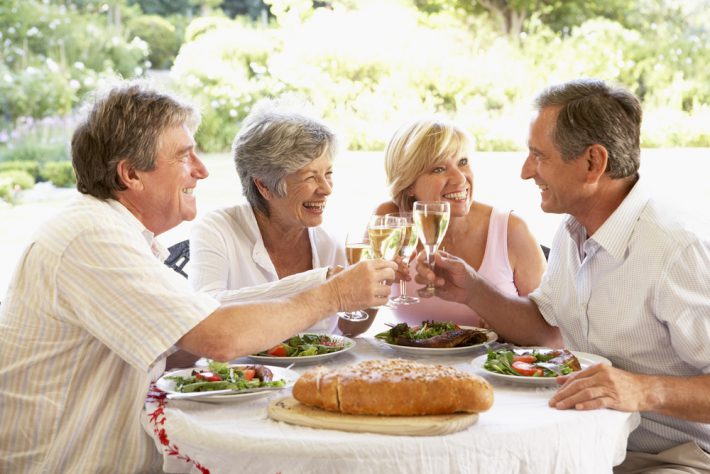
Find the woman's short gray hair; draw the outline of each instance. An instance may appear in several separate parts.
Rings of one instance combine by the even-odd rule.
[[[608,155],[608,162],[606,171],[611,178],[623,178],[636,175],[640,166],[640,129],[642,117],[641,103],[633,94],[624,88],[611,86],[600,80],[594,79],[580,79],[548,87],[535,98],[535,106],[538,110],[548,107],[560,107],[552,138],[560,150],[563,160],[568,161],[578,158],[590,145],[601,144],[606,148]]]
[[[236,167],[242,186],[243,194],[254,209],[269,217],[267,202],[259,191],[254,180],[259,179],[271,192],[280,197],[286,196],[287,190],[284,178],[289,174],[297,171],[324,154],[333,159],[337,151],[337,141],[335,133],[321,120],[309,116],[306,112],[307,105],[290,98],[266,99],[258,102],[243,122],[242,126],[233,143],[233,155]]]

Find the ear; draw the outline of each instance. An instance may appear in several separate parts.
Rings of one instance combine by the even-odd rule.
[[[608,162],[608,153],[605,147],[599,144],[589,146],[585,154],[585,158],[587,166],[587,182],[590,183],[599,181],[606,171]]]
[[[254,177],[253,181],[259,192],[262,196],[262,197],[268,201],[274,198],[274,195],[262,181]]]
[[[122,159],[117,165],[116,172],[119,180],[126,188],[134,190],[139,190],[143,188],[143,184],[140,175],[130,163],[128,159]]]

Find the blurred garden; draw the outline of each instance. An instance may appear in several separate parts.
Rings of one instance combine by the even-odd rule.
[[[80,104],[94,91],[123,78],[149,78],[192,98],[202,109],[203,121],[196,138],[202,152],[226,152],[243,118],[259,98],[289,93],[307,97],[322,116],[344,135],[348,150],[380,151],[394,128],[406,118],[419,113],[440,112],[453,117],[473,134],[481,151],[511,151],[524,149],[531,96],[549,83],[590,75],[626,85],[644,101],[643,147],[710,147],[710,46],[710,2],[703,0],[178,0],[2,0],[0,10],[0,199],[10,202],[23,190],[45,180],[59,187],[74,185],[68,145]]]

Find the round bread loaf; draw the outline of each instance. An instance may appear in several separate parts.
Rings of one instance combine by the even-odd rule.
[[[318,367],[303,374],[294,385],[292,392],[295,399],[306,405],[330,411],[356,415],[411,416],[418,415],[439,415],[460,412],[476,413],[490,409],[493,402],[493,389],[487,381],[480,377],[448,366],[423,364],[403,359],[369,360],[355,365],[332,369]]]

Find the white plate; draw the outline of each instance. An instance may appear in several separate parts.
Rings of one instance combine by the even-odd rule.
[[[302,363],[319,362],[342,354],[350,350],[355,347],[356,343],[355,341],[347,337],[338,335],[327,334],[332,340],[343,343],[345,347],[341,350],[329,353],[309,356],[289,356],[281,357],[273,356],[249,355],[248,357],[253,360],[262,363],[274,363],[289,364],[293,363],[297,364]]]
[[[521,376],[509,375],[492,372],[484,368],[488,355],[484,354],[474,359],[471,363],[474,367],[481,372],[492,377],[497,380],[506,381],[515,383],[535,385],[556,385],[556,377],[543,377]],[[571,351],[578,359],[582,368],[585,369],[592,365],[600,363],[611,366],[611,362],[607,359],[601,356],[583,352]],[[514,347],[515,350],[524,350],[541,349],[541,348]]]
[[[459,355],[475,351],[486,344],[496,341],[498,337],[494,331],[488,330],[488,340],[482,343],[469,346],[446,348],[431,348],[407,346],[392,344],[380,339],[376,339],[385,345],[394,349],[404,354],[415,356],[442,355]],[[469,326],[459,326],[463,329],[483,329]]]
[[[271,394],[277,393],[277,391],[265,391],[261,392],[256,392],[238,393],[206,395],[192,399],[193,400],[214,403],[241,401],[265,396]],[[175,390],[175,381],[165,378],[169,376],[189,376],[193,370],[205,370],[205,367],[195,367],[193,368],[183,369],[164,374],[156,383],[156,387],[167,393],[183,393]],[[299,374],[292,370],[280,367],[270,366],[265,366],[270,369],[273,375],[273,380],[285,379],[286,383],[284,389],[292,386],[298,378]],[[231,367],[243,367],[249,364],[230,364]]]

